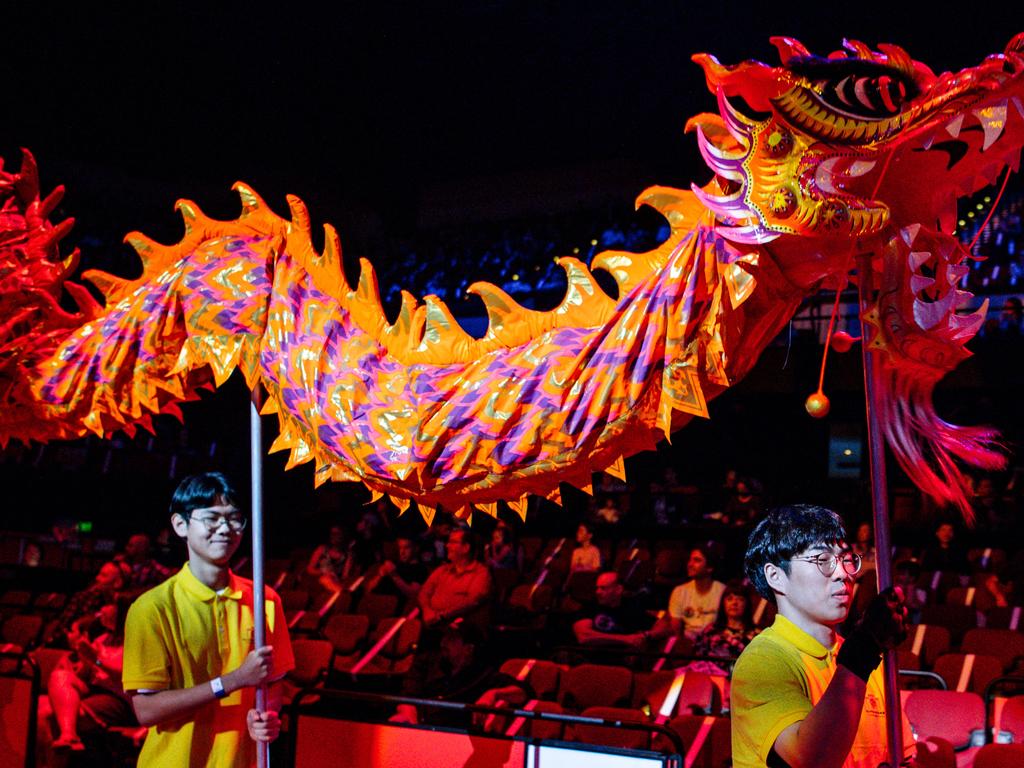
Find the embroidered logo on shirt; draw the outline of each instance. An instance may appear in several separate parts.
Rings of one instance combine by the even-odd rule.
[[[864,713],[876,716],[885,717],[885,710],[882,701],[875,694],[868,692],[865,697]]]

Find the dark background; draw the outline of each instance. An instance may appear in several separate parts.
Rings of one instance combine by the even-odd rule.
[[[470,182],[559,169],[564,175],[617,162],[624,209],[644,186],[654,183],[685,185],[706,175],[692,139],[681,133],[687,117],[715,106],[691,54],[710,51],[727,64],[751,57],[776,62],[770,35],[795,36],[819,54],[839,48],[843,37],[899,44],[936,71],[972,66],[1024,29],[1024,9],[1017,3],[971,2],[950,13],[931,3],[563,2],[474,1],[420,4],[345,4],[326,12],[296,4],[265,7],[253,3],[163,4],[114,12],[79,6],[71,10],[34,10],[24,3],[3,12],[4,116],[0,129],[0,150],[11,162],[19,145],[31,148],[41,164],[45,186],[68,185],[66,210],[90,231],[158,230],[176,238],[178,225],[169,208],[176,197],[191,197],[222,216],[237,210],[228,187],[243,178],[280,209],[285,191],[305,197],[316,219],[340,222],[380,217],[375,225],[393,236],[416,231],[425,199],[443,189],[473,188]]]
[[[101,265],[131,276],[138,264],[119,238],[137,228],[159,240],[174,241],[182,231],[171,205],[178,196],[195,199],[211,215],[230,218],[238,209],[230,184],[245,179],[283,214],[288,191],[305,199],[315,220],[337,224],[351,271],[358,255],[386,261],[396,238],[414,242],[425,232],[596,204],[628,216],[636,193],[653,183],[685,187],[708,176],[692,139],[681,132],[688,116],[715,108],[691,54],[708,51],[729,64],[748,58],[777,61],[769,36],[792,35],[820,54],[836,49],[844,37],[899,44],[937,72],[976,64],[1024,29],[1024,9],[1017,3],[973,2],[945,12],[934,3],[523,2],[481,0],[432,4],[343,4],[326,12],[297,4],[262,7],[251,3],[171,4],[126,10],[6,8],[0,16],[3,62],[0,154],[16,167],[19,146],[33,150],[41,167],[44,192],[60,183],[69,189],[60,213],[79,221],[66,243],[83,247],[85,267]],[[769,358],[737,392],[712,406],[713,419],[679,433],[670,459],[688,477],[706,480],[734,455],[793,497],[824,473],[829,422],[810,422],[801,410],[804,397],[815,387],[819,348]],[[101,472],[110,448],[93,441],[21,454],[3,466],[8,503],[0,527],[42,527],[58,515],[103,521],[111,530],[155,526],[173,484],[164,467],[145,463],[152,442],[118,438],[118,462]],[[186,409],[189,445],[219,444],[211,463],[226,467],[245,483],[247,416],[244,389],[234,380],[225,391]],[[283,474],[280,456],[267,464],[269,505],[273,514],[323,516],[368,498],[360,487],[312,494],[309,468]],[[835,406],[838,418],[856,425],[863,415],[856,359],[851,355]],[[1002,394],[952,398],[951,408],[981,418],[1004,409]],[[965,374],[971,392],[982,392],[987,373],[978,366]],[[162,419],[160,441],[182,441],[180,431]],[[639,459],[630,471],[643,480],[653,462]],[[77,452],[75,461],[54,459],[60,451]]]

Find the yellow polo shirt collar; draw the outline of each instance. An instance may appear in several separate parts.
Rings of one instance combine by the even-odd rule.
[[[179,572],[179,583],[182,588],[201,601],[209,603],[214,601],[218,596],[224,599],[240,600],[243,594],[239,586],[237,578],[234,573],[229,572],[229,584],[220,594],[201,582],[192,572],[187,561]]]
[[[819,660],[823,660],[837,652],[839,643],[838,639],[831,649],[826,649],[819,641],[781,614],[777,614],[771,630],[776,633],[794,646],[801,652]]]

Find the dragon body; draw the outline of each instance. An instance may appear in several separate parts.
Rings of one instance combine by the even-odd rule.
[[[806,297],[823,287],[842,288],[856,263],[869,264],[880,294],[867,318],[885,373],[883,402],[888,441],[913,479],[934,497],[967,507],[961,465],[1000,465],[991,431],[946,425],[930,406],[933,385],[968,354],[963,347],[985,316],[956,314],[969,295],[958,289],[968,255],[952,236],[956,199],[986,185],[1008,165],[1016,166],[1024,139],[1024,44],[1018,35],[1003,52],[962,73],[936,75],[893,45],[874,51],[855,41],[828,57],[816,57],[790,38],[774,40],[783,61],[777,68],[751,61],[730,68],[705,55],[697,56],[720,110],[689,121],[714,179],[689,191],[651,187],[638,200],[664,214],[672,229],[668,239],[649,253],[603,252],[590,265],[610,273],[619,287],[614,300],[599,287],[588,267],[572,257],[559,260],[569,285],[561,305],[547,313],[524,309],[493,284],[477,283],[470,288],[485,304],[490,326],[481,339],[465,334],[442,301],[405,294],[397,318],[391,323],[381,307],[375,273],[365,260],[355,287],[343,275],[339,238],[328,225],[323,252],[313,248],[309,213],[299,199],[289,196],[290,218],[279,218],[249,187],[237,184],[243,211],[236,221],[213,221],[187,200],[178,203],[187,230],[180,244],[164,246],[133,232],[126,239],[142,257],[144,274],[133,282],[95,271],[82,273],[104,294],[102,306],[70,278],[77,254],[60,261],[57,244],[71,225],[47,222],[59,191],[40,202],[35,164],[27,154],[20,173],[0,173],[0,399],[0,439],[47,440],[132,429],[240,368],[251,388],[261,383],[268,393],[263,412],[279,414],[281,430],[274,447],[291,451],[289,465],[315,460],[317,481],[360,480],[376,495],[388,494],[404,511],[414,499],[428,521],[439,504],[456,511],[478,507],[493,515],[500,499],[523,514],[528,493],[557,498],[560,482],[588,488],[593,471],[622,472],[622,458],[648,448],[695,416],[707,416],[707,401],[741,379]],[[62,289],[79,304],[77,313],[60,309]]]

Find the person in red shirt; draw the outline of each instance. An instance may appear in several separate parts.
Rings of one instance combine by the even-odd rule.
[[[447,563],[434,570],[427,579],[419,593],[418,600],[424,624],[429,628],[451,623],[458,618],[476,623],[480,626],[486,626],[487,606],[492,593],[492,580],[489,570],[475,558],[469,529],[457,527],[450,532],[447,543]]]

